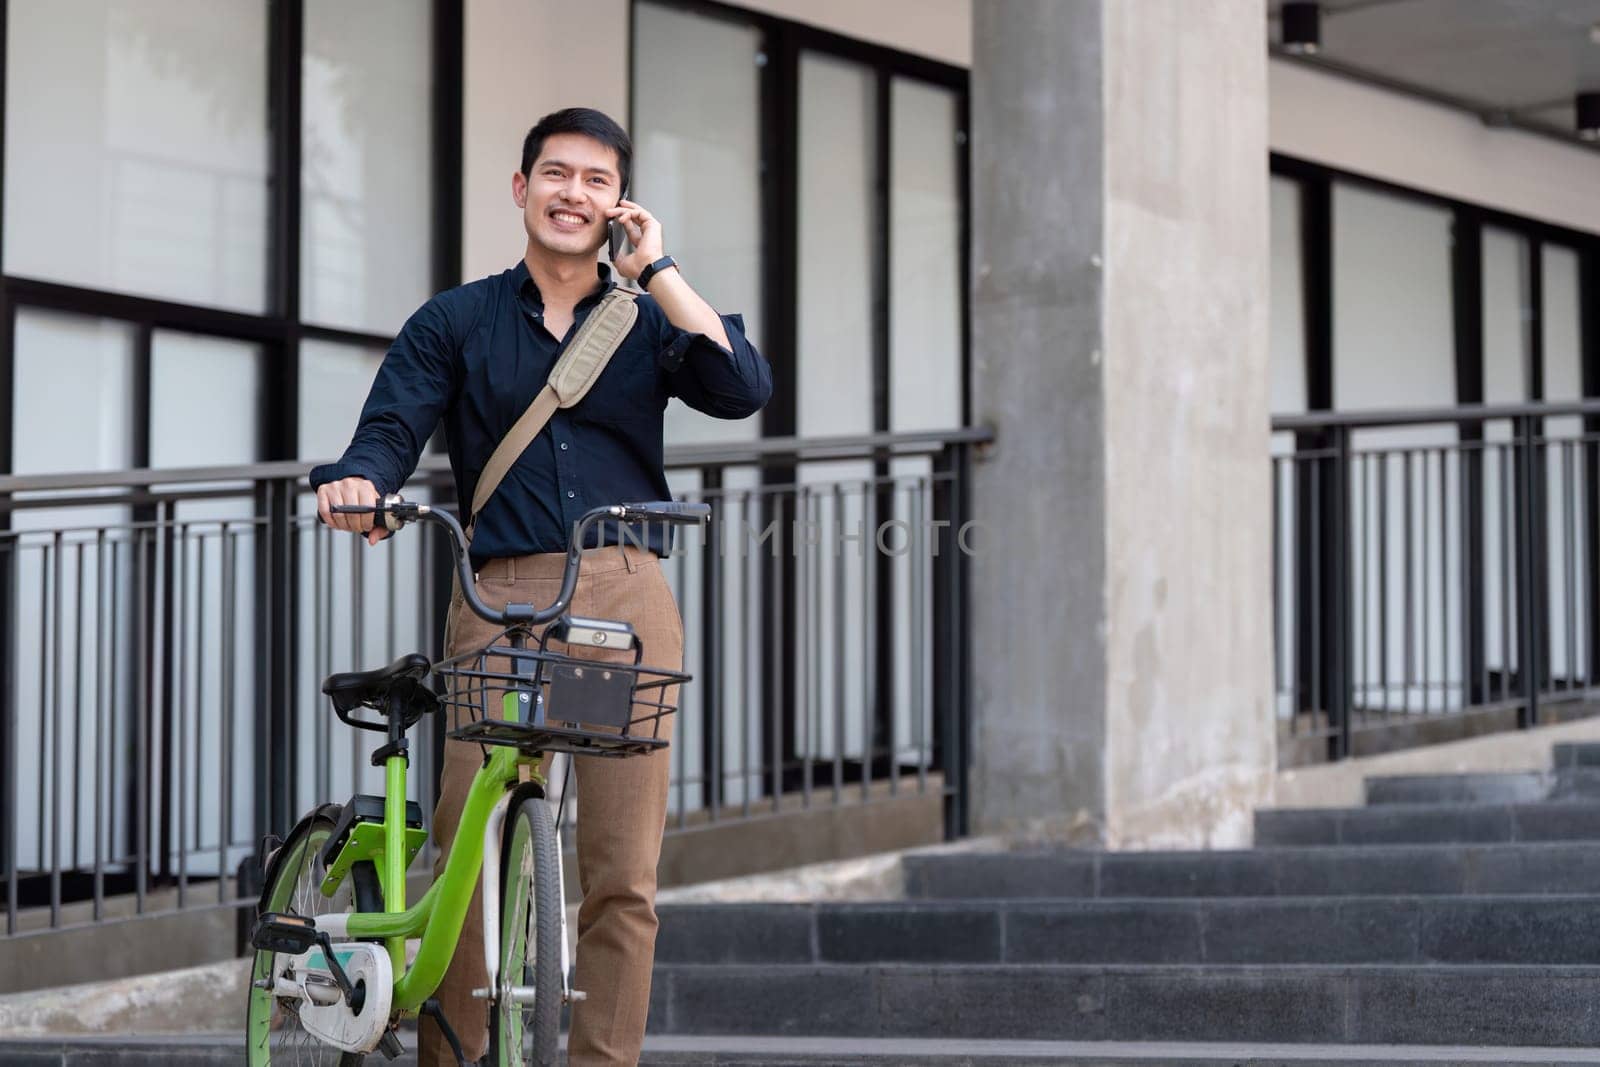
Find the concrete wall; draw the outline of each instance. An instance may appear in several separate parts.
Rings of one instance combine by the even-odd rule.
[[[1265,64],[1259,44],[1260,5],[1250,0],[1055,3],[1050,0],[979,0],[974,9],[974,413],[998,429],[999,446],[974,472],[974,509],[996,525],[976,561],[973,811],[980,832],[1039,827],[1114,846],[1242,843],[1249,834],[1248,811],[1269,793],[1274,765],[1274,725],[1270,710],[1269,487],[1260,463],[1267,450],[1267,219]]]
[[[1415,188],[1591,232],[1600,232],[1600,153],[1522,132],[1487,127],[1471,114],[1402,96],[1282,60],[1269,62],[1270,145],[1273,150]]]
[[[541,115],[566,106],[593,106],[625,122],[628,108],[628,0],[586,0],[581,9],[581,32],[574,32],[574,19],[580,9],[548,0],[468,0],[465,9],[465,81],[463,97],[463,279],[472,279],[504,270],[521,257],[526,241],[520,214],[511,199],[511,178],[519,166],[522,138]]]
[[[963,67],[972,65],[972,0],[770,0],[735,0],[736,6],[756,10],[851,37],[926,56]]]

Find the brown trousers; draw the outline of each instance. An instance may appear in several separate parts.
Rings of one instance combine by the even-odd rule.
[[[657,927],[655,908],[656,874],[668,799],[669,749],[625,758],[579,757],[575,759],[578,875],[583,897],[578,920],[574,988],[588,995],[573,1007],[568,1049],[570,1065],[637,1063],[645,1031]],[[573,615],[631,622],[642,641],[644,666],[682,668],[682,625],[672,592],[655,555],[632,546],[587,550],[570,610]],[[456,952],[436,996],[470,1060],[483,1056],[488,1044],[488,1002],[470,997],[471,990],[488,984],[482,950],[481,885],[474,893]],[[545,606],[557,596],[565,554],[543,554],[490,561],[478,575],[477,592],[494,608],[513,602]],[[439,802],[434,813],[434,833],[441,850],[435,873],[443,870],[470,783],[483,759],[478,745],[447,740]],[[485,646],[499,629],[472,614],[458,594],[450,607],[446,656]],[[430,1019],[422,1020],[419,1037],[419,1067],[454,1067],[451,1050]],[[587,658],[619,658],[619,653],[593,652]],[[663,719],[661,736],[669,736],[672,716]],[[668,702],[676,703],[675,687],[669,688]]]

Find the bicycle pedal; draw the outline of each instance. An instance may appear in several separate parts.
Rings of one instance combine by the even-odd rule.
[[[382,1053],[387,1060],[394,1060],[404,1053],[404,1049],[396,1032],[391,1028],[385,1032],[378,1045],[378,1051]]]
[[[268,912],[259,916],[252,929],[250,943],[255,949],[297,955],[308,951],[318,942],[318,934],[313,920],[292,914]]]

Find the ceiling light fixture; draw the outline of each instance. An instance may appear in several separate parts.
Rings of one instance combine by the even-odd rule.
[[[1284,51],[1294,55],[1316,55],[1320,50],[1320,4],[1305,0],[1286,0],[1281,6],[1281,41]]]
[[[1575,102],[1577,134],[1585,141],[1600,141],[1600,92],[1585,92],[1577,94]]]

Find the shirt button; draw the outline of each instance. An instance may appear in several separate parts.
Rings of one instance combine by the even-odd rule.
[[[562,441],[559,446],[562,451],[568,450],[568,443]]]
[[[575,498],[575,491],[568,490],[567,495],[568,498]]]

